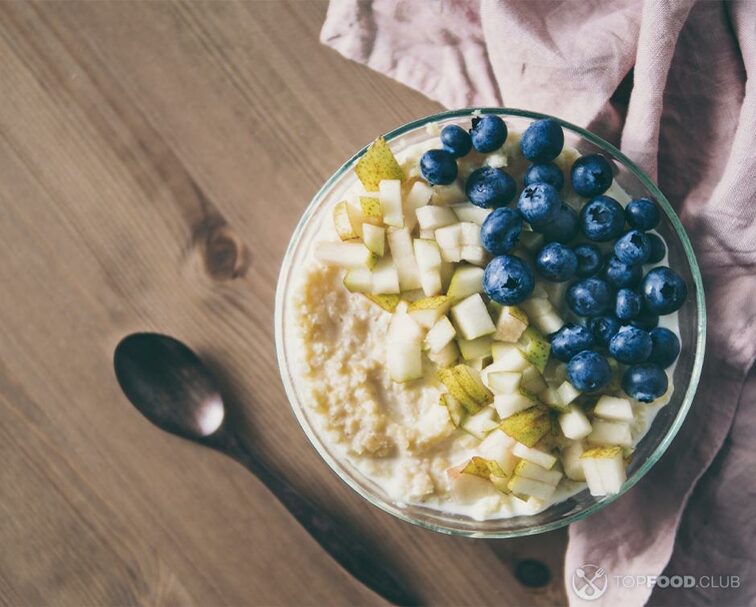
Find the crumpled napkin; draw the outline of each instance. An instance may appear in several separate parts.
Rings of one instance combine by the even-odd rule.
[[[520,1],[469,0],[422,2],[411,0],[332,0],[320,39],[343,55],[403,82],[449,107],[505,105],[553,114],[588,128],[615,143],[654,178],[678,212],[694,244],[704,278],[709,322],[706,363],[695,402],[677,439],[653,470],[624,497],[590,518],[570,527],[565,576],[570,604],[587,604],[570,588],[575,569],[588,562],[602,567],[608,576],[606,593],[589,603],[599,605],[682,604],[753,604],[756,599],[756,577],[747,578],[756,560],[756,518],[750,515],[756,492],[756,454],[752,439],[756,425],[756,373],[751,373],[756,352],[756,3],[748,1],[638,0]],[[674,588],[636,578],[662,575],[686,588]]]

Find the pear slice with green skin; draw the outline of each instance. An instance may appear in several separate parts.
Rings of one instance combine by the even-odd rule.
[[[523,333],[518,342],[518,346],[521,350],[527,360],[537,368],[540,373],[543,373],[549,358],[551,347],[550,343],[546,339],[538,330],[530,325]]]
[[[369,300],[388,312],[392,313],[395,312],[400,300],[400,296],[396,294],[374,295],[376,294],[364,294]]]
[[[383,210],[379,199],[375,197],[370,197],[362,196],[359,198],[363,221],[376,226],[380,226],[383,222]]]
[[[404,180],[403,172],[393,153],[383,137],[379,137],[369,147],[365,154],[360,158],[355,167],[355,172],[367,191],[372,192],[378,191],[380,181],[390,179]]]
[[[363,242],[368,249],[380,257],[383,257],[385,252],[385,243],[386,237],[385,232],[385,228],[374,225],[370,223],[362,223],[363,238]]]
[[[446,393],[442,393],[439,400],[439,404],[447,409],[450,420],[455,427],[459,427],[463,422],[466,415],[466,412],[461,403],[450,394]]]
[[[506,478],[507,476],[496,461],[487,459],[477,456],[473,456],[466,465],[459,471],[464,474],[472,474],[487,479],[491,476]]]
[[[493,403],[493,393],[483,384],[477,371],[466,365],[461,364],[452,368],[453,375],[462,388],[475,402],[478,406],[485,406]]]
[[[445,315],[451,305],[451,299],[443,294],[438,296],[426,297],[410,303],[408,307],[408,312],[419,325],[430,328],[443,316]]]
[[[352,269],[346,271],[343,281],[345,288],[352,293],[358,293],[367,294],[371,292],[372,288],[372,271],[365,269]]]
[[[439,380],[443,383],[451,395],[462,404],[462,405],[469,413],[474,414],[480,410],[480,406],[462,387],[454,375],[452,368],[442,368],[437,370],[436,375]]]
[[[342,201],[335,205],[333,212],[333,222],[337,233],[342,241],[353,240],[359,238],[359,235],[354,227],[353,227],[349,212],[347,201]]]
[[[552,428],[551,416],[547,408],[539,405],[514,414],[501,422],[500,429],[520,443],[528,447],[532,447],[542,439]]]

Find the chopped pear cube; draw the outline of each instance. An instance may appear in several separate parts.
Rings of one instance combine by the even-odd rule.
[[[458,223],[458,219],[452,210],[447,207],[428,205],[416,209],[416,213],[417,221],[421,229],[425,229],[436,230],[443,227]]]
[[[459,222],[460,230],[461,245],[464,245],[481,247],[480,232],[480,226],[475,223],[469,222]]]
[[[482,208],[467,202],[450,205],[450,206],[460,222],[471,222],[476,224],[481,226],[493,209]]]
[[[335,229],[341,240],[345,241],[355,239],[360,236],[352,224],[347,201],[342,201],[335,205],[333,212],[333,220]]]
[[[443,249],[451,249],[460,248],[463,246],[462,237],[462,224],[458,223],[439,228],[435,230],[435,239],[440,247]]]
[[[423,338],[423,330],[414,319],[411,315],[404,311],[397,311],[391,318],[387,333],[387,340],[397,342],[421,342]]]
[[[494,397],[494,406],[500,418],[505,419],[519,412],[530,408],[535,405],[535,401],[520,392],[512,394],[496,394]]]
[[[457,364],[460,354],[455,342],[451,341],[437,352],[428,351],[427,355],[430,360],[438,366],[442,368],[447,368]]]
[[[557,390],[562,405],[567,405],[574,401],[578,396],[582,393],[574,387],[569,381],[563,381]]]
[[[626,474],[621,447],[604,447],[588,449],[581,456],[581,461],[586,479],[591,495],[598,496],[618,493],[626,479]]]
[[[547,389],[548,387],[539,371],[534,366],[530,365],[522,372],[521,387],[531,393],[538,394]]]
[[[579,481],[585,481],[585,475],[580,458],[584,450],[582,441],[571,441],[568,445],[561,449],[561,459],[565,474],[570,480]]]
[[[487,434],[498,428],[498,422],[494,420],[496,415],[493,407],[484,407],[477,413],[466,417],[460,425],[461,428],[470,434],[481,440],[485,439]]]
[[[402,201],[401,182],[396,179],[389,179],[380,181],[379,190],[379,198],[383,213],[383,222],[388,225],[400,228],[404,227],[404,219]]]
[[[520,443],[528,447],[532,447],[542,439],[545,435],[551,431],[551,417],[547,408],[540,406],[535,406],[515,414],[502,421],[499,428]]]
[[[632,422],[634,418],[632,407],[628,399],[620,398],[607,395],[602,395],[597,402],[594,409],[594,414],[599,417],[611,421],[628,422]]]
[[[415,181],[412,185],[405,198],[405,226],[412,231],[417,223],[416,211],[420,208],[428,204],[432,195],[432,190],[430,186],[423,181]],[[435,238],[432,234],[429,238]]]
[[[459,401],[454,398],[451,394],[444,393],[440,395],[440,404],[447,408],[450,420],[455,427],[459,427],[466,413],[464,408]]]
[[[385,228],[376,226],[369,223],[363,223],[362,226],[364,244],[370,251],[383,258],[385,251]]]
[[[364,294],[371,301],[388,312],[392,313],[396,310],[400,300],[399,295],[395,294],[380,295],[370,294]]]
[[[513,475],[545,483],[552,486],[556,486],[564,475],[558,470],[550,470],[532,462],[525,460],[521,460],[514,469]]]
[[[456,335],[456,332],[452,324],[446,316],[443,316],[432,326],[426,336],[426,344],[429,350],[434,353],[438,352],[453,340]]]
[[[498,463],[504,474],[510,475],[516,464],[516,459],[511,452],[515,442],[512,438],[499,430],[490,432],[477,448],[477,451],[480,456]]]
[[[529,322],[528,317],[525,312],[516,306],[503,306],[496,321],[496,331],[494,338],[500,341],[514,343],[518,341],[527,327]]]
[[[492,340],[490,336],[485,336],[472,340],[458,339],[458,347],[463,358],[467,361],[471,361],[475,359],[484,359],[491,356],[491,350]]]
[[[372,293],[381,295],[388,294],[399,294],[400,288],[398,277],[398,272],[391,259],[387,258],[383,258],[376,266],[372,273]]]
[[[488,373],[488,385],[495,394],[511,394],[518,393],[522,378],[522,374],[518,372],[499,371],[496,371]]]
[[[438,244],[432,240],[414,239],[414,249],[416,261],[418,266],[421,271],[432,270],[436,270],[440,268],[442,261]]]
[[[509,482],[508,487],[511,492],[518,496],[531,496],[543,500],[549,499],[555,490],[555,486],[550,485],[539,481],[517,476],[513,476]]]
[[[376,197],[360,196],[360,205],[362,214],[363,222],[376,226],[380,226],[383,222],[383,212],[380,200]]]
[[[483,357],[470,359],[466,359],[465,362],[466,364],[480,373],[491,361],[491,357],[489,356],[487,357]]]
[[[433,193],[431,199],[431,203],[435,205],[441,205],[445,206],[464,201],[466,198],[466,194],[456,181],[451,184],[443,186],[439,185],[433,186]]]
[[[550,386],[538,393],[538,398],[540,402],[547,405],[551,409],[560,413],[564,413],[568,411],[567,406],[563,405],[560,397],[556,389]]]
[[[513,454],[518,457],[525,460],[539,465],[546,469],[551,469],[557,461],[557,458],[550,454],[538,449],[532,448],[518,442],[513,448]]]
[[[491,404],[493,401],[493,395],[483,383],[480,378],[479,372],[467,365],[461,364],[456,366],[451,370],[454,377],[465,392],[473,398],[477,404],[482,406]]]
[[[452,300],[446,296],[438,295],[438,296],[423,298],[410,303],[407,310],[409,315],[422,327],[430,328],[448,311]]]
[[[462,468],[460,472],[463,474],[471,474],[483,478],[488,479],[492,476],[502,477],[506,476],[497,463],[478,456],[473,456]]]
[[[449,263],[457,263],[462,261],[462,247],[455,247],[453,248],[441,248],[441,256],[443,261]]]
[[[387,365],[390,377],[394,382],[401,383],[421,378],[423,376],[422,363],[422,351],[419,343],[411,342],[387,342]]]
[[[453,373],[451,368],[440,368],[436,374],[438,378],[445,386],[451,395],[460,402],[469,413],[476,414],[480,409],[480,404],[471,396],[465,391]],[[456,349],[456,344],[453,345]]]
[[[372,290],[372,272],[364,268],[359,268],[357,269],[351,269],[346,271],[343,281],[344,286],[351,292],[356,293],[370,293]]]
[[[564,324],[563,318],[553,309],[545,314],[532,318],[531,321],[543,334],[552,334],[559,330]]]
[[[474,294],[483,292],[483,283],[484,269],[464,264],[456,267],[454,273],[451,278],[447,292],[447,295],[455,299],[462,299]]]
[[[554,309],[552,304],[548,299],[536,297],[533,296],[520,304],[520,306],[524,312],[528,315],[528,318],[532,320],[534,318],[550,312]]]
[[[419,238],[422,240],[435,240],[435,230],[421,230],[423,229],[419,230]]]
[[[523,333],[518,343],[527,360],[537,368],[540,373],[543,373],[550,354],[551,345],[538,330],[530,325]]]
[[[475,245],[463,245],[461,249],[460,255],[462,259],[474,265],[482,267],[486,265],[490,258],[487,252],[483,247]]]
[[[523,371],[528,368],[530,364],[520,349],[516,346],[512,344],[494,342],[492,346],[492,353],[494,361],[498,369],[512,371]]]
[[[402,180],[404,176],[402,170],[395,157],[385,140],[381,136],[371,144],[364,155],[360,158],[355,167],[355,172],[367,191],[377,191],[382,180],[391,179]]]
[[[484,335],[488,335],[495,332],[495,327],[493,323],[483,300],[479,293],[475,293],[452,307],[452,318],[463,337],[469,340],[475,339]]]
[[[379,258],[360,242],[353,242],[322,242],[316,243],[314,250],[315,257],[321,262],[327,265],[333,265],[349,269],[363,268],[372,269],[376,264]]]
[[[427,297],[438,296],[442,291],[442,281],[440,271],[437,269],[428,270],[420,271],[420,280],[423,292]]]
[[[400,286],[402,291],[408,291],[421,288],[419,272],[414,253],[414,249],[412,240],[409,230],[403,228],[389,231],[387,236],[393,259],[398,273]]]
[[[564,413],[559,416],[559,424],[565,437],[569,439],[578,440],[585,438],[592,432],[592,428],[591,424],[579,406],[573,404],[569,406],[568,412]]]
[[[624,422],[612,422],[594,418],[592,432],[588,435],[587,439],[589,443],[600,445],[616,445],[624,447],[632,447],[632,438],[629,424]]]
[[[442,291],[447,293],[455,268],[455,264],[445,261],[442,256],[442,263],[439,270],[441,276],[442,284]]]

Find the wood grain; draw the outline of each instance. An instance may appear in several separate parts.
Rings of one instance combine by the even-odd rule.
[[[246,440],[255,442],[281,474],[325,509],[337,511],[381,545],[387,557],[429,605],[562,604],[563,532],[521,540],[489,542],[446,537],[412,527],[368,506],[319,461],[289,410],[276,370],[272,332],[274,284],[288,237],[310,197],[343,160],[382,131],[439,109],[437,104],[321,46],[317,39],[327,5],[320,2],[131,2],[0,3],[0,385],[0,605],[248,604],[261,605],[383,604],[381,600],[348,577],[293,520],[257,480],[221,456],[161,434],[133,411],[119,391],[112,370],[112,350],[122,335],[135,330],[157,330],[175,335],[193,347],[221,373],[226,396],[243,410]],[[518,561],[536,557],[550,567],[552,582],[538,591],[522,587],[513,574]]]

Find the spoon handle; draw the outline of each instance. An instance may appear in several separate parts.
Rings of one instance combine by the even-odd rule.
[[[421,604],[389,568],[385,566],[377,550],[368,544],[345,524],[319,508],[298,492],[279,475],[272,471],[261,459],[257,457],[234,435],[223,440],[222,450],[257,476],[299,522],[331,556],[340,565],[363,584],[385,599],[398,606],[415,606]]]

